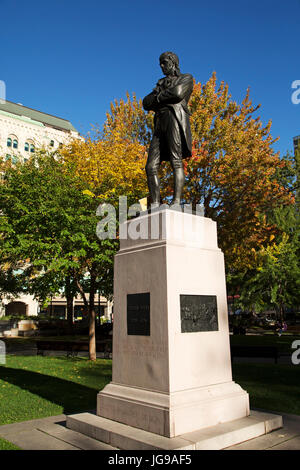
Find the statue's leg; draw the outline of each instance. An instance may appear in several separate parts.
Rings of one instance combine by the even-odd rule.
[[[155,135],[154,135],[150,146],[147,163],[146,162],[146,167],[147,181],[151,199],[151,203],[155,205],[160,205],[160,181],[158,173],[160,162],[160,145],[159,138]]]
[[[174,188],[173,199],[171,205],[179,205],[181,201],[181,197],[185,180],[185,176],[183,168],[182,159],[182,137],[180,127],[176,118],[171,112],[169,118],[169,123],[167,135],[168,146],[171,164],[173,169],[174,183]]]
[[[181,197],[185,180],[185,176],[182,164],[182,160],[178,161],[177,160],[170,162],[172,163],[174,179],[174,188],[173,199],[171,205],[180,205],[181,201]]]

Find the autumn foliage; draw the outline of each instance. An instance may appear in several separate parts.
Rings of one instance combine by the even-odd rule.
[[[278,139],[273,139],[270,133],[271,121],[264,127],[259,117],[252,117],[259,107],[254,107],[251,101],[248,90],[241,104],[234,103],[228,92],[228,87],[223,81],[217,89],[215,73],[205,85],[196,84],[190,101],[191,123],[193,138],[193,157],[185,162],[185,170],[187,181],[184,198],[187,202],[204,204],[205,215],[217,221],[220,246],[223,250],[228,264],[241,266],[252,262],[252,254],[256,247],[269,241],[276,231],[276,227],[268,225],[266,216],[276,205],[293,203],[293,198],[281,184],[276,177],[279,169],[288,163],[280,159],[279,154],[275,154],[272,145]]]
[[[289,163],[275,154],[272,146],[276,140],[270,135],[271,121],[264,127],[259,117],[253,117],[259,107],[252,104],[248,89],[241,105],[234,102],[229,94],[227,85],[223,82],[218,86],[215,73],[206,84],[196,83],[189,103],[193,141],[192,157],[184,161],[186,181],[183,197],[184,203],[203,204],[205,208],[205,215],[217,221],[219,244],[224,253],[228,265],[233,269],[251,265],[257,248],[270,242],[276,233],[276,226],[268,223],[267,215],[275,206],[293,203],[293,198],[277,178],[278,171]],[[88,138],[86,142],[75,141],[63,150],[64,159],[89,185],[91,191],[103,200],[109,202],[116,201],[117,195],[127,195],[130,203],[135,202],[148,193],[144,168],[153,125],[153,113],[144,113],[141,101],[127,95],[127,101],[122,100],[113,102],[102,132],[98,132],[95,140]],[[172,194],[173,186],[171,167],[168,163],[164,163],[161,168],[162,195],[165,201]]]
[[[127,195],[129,204],[136,202],[147,194],[147,183],[145,178],[146,144],[151,138],[151,129],[147,125],[147,120],[151,124],[151,119],[146,117],[141,104],[134,96],[132,100],[128,97],[127,104],[123,100],[111,104],[111,112],[107,116],[103,131],[95,129],[96,138],[87,137],[85,141],[73,140],[71,144],[63,148],[62,152],[64,160],[70,168],[86,182],[91,192],[99,199],[99,203],[104,201],[117,204],[118,196]]]

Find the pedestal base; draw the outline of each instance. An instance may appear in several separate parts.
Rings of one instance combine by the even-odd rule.
[[[278,415],[251,411],[250,416],[203,429],[185,434],[172,438],[169,438],[142,430],[120,423],[88,413],[73,415],[67,417],[67,427],[71,429],[122,450],[220,450],[265,434],[282,427],[282,417]]]
[[[250,415],[248,394],[236,382],[230,382],[170,393],[164,393],[111,383],[106,386],[98,395],[97,412],[98,416],[116,421],[157,434],[171,438],[179,435],[240,418]]]

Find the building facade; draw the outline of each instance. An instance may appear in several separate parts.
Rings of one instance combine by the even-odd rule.
[[[29,158],[30,154],[34,153],[35,149],[44,147],[50,149],[56,150],[61,145],[66,143],[73,138],[82,138],[70,122],[64,119],[54,116],[8,101],[0,102],[0,152],[3,158],[15,160],[19,157],[24,161]]]

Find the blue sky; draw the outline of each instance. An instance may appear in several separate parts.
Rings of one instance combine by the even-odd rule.
[[[248,86],[254,104],[261,103],[260,115],[264,124],[272,120],[272,136],[281,136],[274,148],[282,153],[292,149],[292,137],[300,134],[300,106],[292,103],[292,82],[300,79],[299,54],[300,0],[204,0],[105,0],[53,0],[46,2],[31,0],[0,0],[0,33],[1,57],[0,80],[5,81],[8,100],[68,119],[83,135],[96,123],[102,126],[111,101],[125,97],[126,91],[136,93],[138,97],[145,97],[162,75],[157,60],[162,51],[171,50],[178,54],[182,72],[191,73],[197,81],[205,83],[215,70],[218,80],[227,82],[233,99],[241,101]]]

